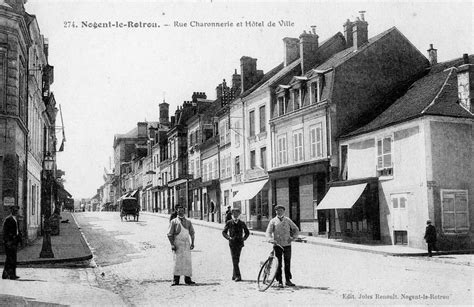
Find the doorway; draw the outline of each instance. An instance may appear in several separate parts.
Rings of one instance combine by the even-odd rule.
[[[300,215],[299,194],[299,177],[290,177],[289,180],[289,216],[292,221],[300,228]]]

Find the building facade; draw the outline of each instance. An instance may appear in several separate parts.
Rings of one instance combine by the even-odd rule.
[[[438,230],[438,243],[440,250],[470,249],[473,245],[473,235],[472,226],[474,221],[472,196],[474,184],[472,175],[473,169],[473,129],[474,117],[471,111],[474,83],[474,65],[469,63],[474,57],[465,55],[464,58],[433,65],[427,75],[418,80],[393,104],[384,112],[370,123],[342,138],[340,144],[341,162],[345,165],[343,179],[349,181],[357,180],[364,185],[364,178],[375,178],[377,188],[376,199],[378,215],[373,217],[380,226],[379,235],[383,242],[389,244],[405,244],[412,247],[425,248],[423,237],[427,219],[431,219]],[[366,189],[362,191],[359,199],[348,209],[334,209],[339,211],[339,218],[332,229],[357,237],[364,230],[359,224],[363,225],[371,222],[363,212]]]

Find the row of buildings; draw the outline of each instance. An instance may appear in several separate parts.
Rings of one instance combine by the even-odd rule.
[[[44,217],[48,217],[57,202],[64,202],[72,197],[64,188],[61,180],[56,179],[64,174],[55,167],[57,141],[56,134],[57,127],[56,118],[58,110],[56,101],[50,87],[54,80],[54,69],[48,61],[48,40],[41,34],[36,17],[27,13],[24,7],[25,0],[0,0],[0,226],[9,212],[8,206],[19,205],[19,224],[26,242],[33,240],[41,233]]]
[[[196,92],[169,117],[169,105],[165,102],[159,104],[159,120],[154,122],[140,122],[129,132],[114,136],[114,169],[105,174],[105,184],[97,191],[101,202],[109,208],[114,208],[122,197],[137,197],[143,210],[170,213],[178,202],[185,206],[189,217],[222,223],[226,206],[241,207],[243,218],[252,229],[264,229],[274,213],[274,205],[284,205],[289,217],[308,235],[342,238],[357,242],[375,242],[423,247],[423,237],[426,219],[431,219],[438,228],[441,249],[466,249],[472,246],[474,217],[472,204],[473,180],[473,120],[474,70],[472,55],[442,63],[437,63],[437,50],[430,46],[426,58],[395,26],[369,38],[368,24],[363,15],[352,21],[347,19],[341,31],[322,41],[314,29],[295,38],[283,38],[283,61],[265,73],[257,68],[257,59],[245,56],[240,59],[240,73],[235,70],[229,85],[225,80],[216,86],[216,99],[208,99],[206,93]]]

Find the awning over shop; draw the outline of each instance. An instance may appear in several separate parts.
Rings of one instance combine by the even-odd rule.
[[[139,190],[137,190],[139,189],[135,190],[128,195],[130,197],[136,197]]]
[[[332,209],[350,209],[357,201],[361,195],[368,183],[358,184],[345,186],[341,186],[331,187],[320,203],[317,207],[317,210]]]
[[[233,202],[238,201],[244,201],[242,200],[252,199],[264,186],[267,182],[269,180],[259,180],[261,181],[249,182],[251,183],[246,183],[239,187],[239,189],[237,193],[232,199]]]

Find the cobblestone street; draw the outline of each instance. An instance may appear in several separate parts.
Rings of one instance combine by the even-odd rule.
[[[155,215],[141,215],[139,222],[121,222],[117,212],[77,213],[76,218],[93,251],[97,267],[95,271],[99,285],[119,295],[130,305],[220,305],[227,303],[235,305],[296,305],[333,304],[468,304],[472,297],[472,267],[429,261],[425,258],[415,258],[393,257],[301,243],[293,244],[292,268],[294,288],[271,288],[263,293],[256,290],[256,280],[260,262],[265,259],[271,249],[271,245],[263,242],[264,237],[252,236],[247,240],[241,256],[241,269],[244,281],[238,283],[231,281],[232,267],[228,245],[219,230],[195,225],[196,234],[195,249],[192,253],[193,261],[193,279],[197,282],[197,286],[185,286],[171,287],[172,271],[172,255],[166,233],[169,220]]]

